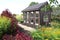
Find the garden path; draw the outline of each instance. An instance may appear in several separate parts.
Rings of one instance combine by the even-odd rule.
[[[32,28],[22,24],[18,23],[19,26],[23,28],[23,29],[31,32],[36,31],[36,29]]]

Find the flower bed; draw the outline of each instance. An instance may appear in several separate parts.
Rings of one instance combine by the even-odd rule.
[[[31,34],[34,39],[35,40],[41,40],[39,39],[44,40],[60,40],[60,28],[56,28],[48,27],[45,28],[45,27],[38,29],[34,32],[31,33]]]

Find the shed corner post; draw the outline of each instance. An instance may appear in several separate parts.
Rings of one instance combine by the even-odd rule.
[[[27,23],[27,12],[23,12],[23,17],[24,23]]]
[[[38,27],[40,27],[40,22],[41,18],[40,20],[41,15],[40,17],[41,13],[41,11],[39,10],[38,21]]]

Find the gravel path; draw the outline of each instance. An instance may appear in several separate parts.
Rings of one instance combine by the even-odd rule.
[[[19,26],[23,28],[23,29],[31,32],[36,31],[36,29],[29,27],[25,25],[20,24],[18,23]]]

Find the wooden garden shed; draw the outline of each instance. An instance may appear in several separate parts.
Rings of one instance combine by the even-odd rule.
[[[41,9],[46,6],[48,7],[47,4],[48,6],[48,2],[43,2],[45,3],[36,4],[38,5],[29,6],[23,10],[22,9],[24,22],[26,25],[31,25],[29,26],[33,25],[31,26],[40,25],[44,25],[44,24],[48,25],[51,21],[51,14],[52,10],[51,9],[46,11],[42,11]]]

